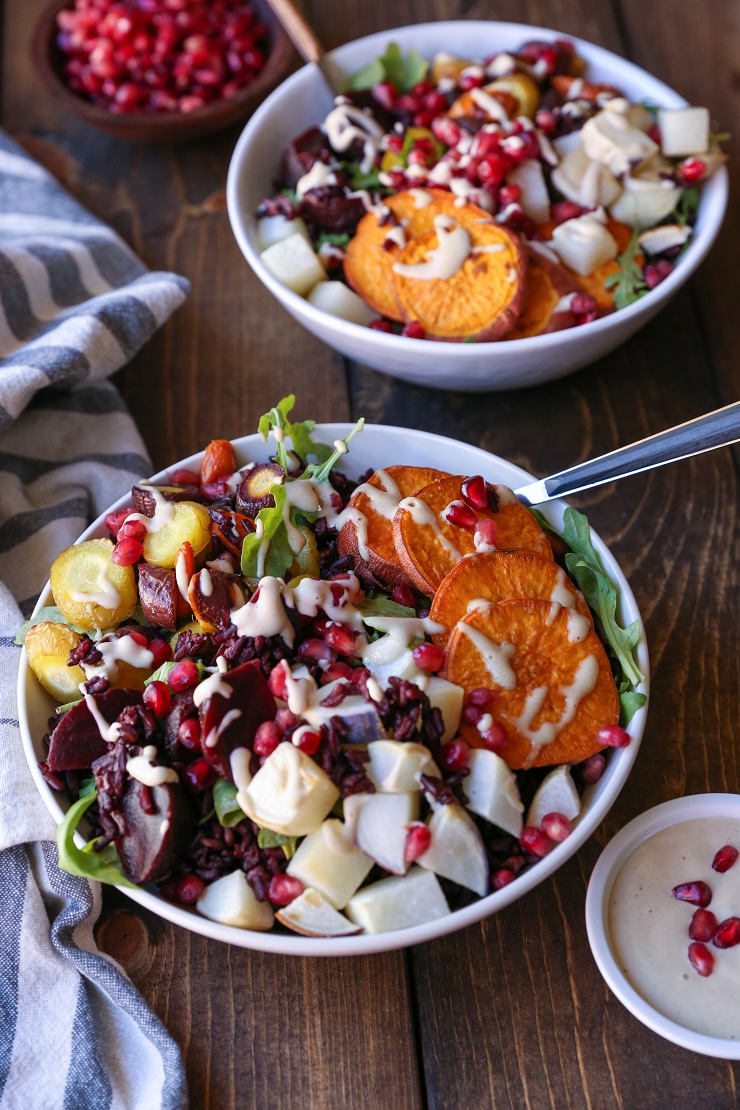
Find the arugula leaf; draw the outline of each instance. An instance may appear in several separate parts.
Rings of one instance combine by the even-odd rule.
[[[78,698],[55,708],[55,715],[60,716],[81,702],[84,698]]]
[[[93,790],[73,804],[67,812],[57,831],[57,844],[60,867],[71,874],[110,884],[123,886],[136,889],[136,884],[131,883],[123,873],[117,851],[113,843],[108,844],[99,853],[94,850],[95,840],[91,841],[83,848],[78,848],[74,842],[74,834],[80,821],[97,797],[97,790]]]
[[[297,837],[293,837],[284,835],[265,828],[260,828],[258,835],[258,846],[262,849],[266,848],[281,847],[287,859],[291,859],[295,854],[297,846]]]
[[[620,689],[619,693],[620,711],[620,725],[625,728],[629,723],[638,709],[646,703],[647,699],[645,694],[629,689],[624,690]]]
[[[277,484],[271,488],[276,506],[260,509],[256,519],[257,523],[262,523],[263,527],[261,534],[257,532],[247,535],[243,542],[241,560],[241,570],[246,577],[257,578],[267,575],[280,577],[288,570],[294,558],[289,542],[284,517],[284,510],[286,498],[286,489],[284,484]],[[263,544],[267,544],[266,552],[260,567],[260,554]]]
[[[700,192],[698,188],[692,186],[683,189],[680,196],[675,209],[668,219],[668,222],[674,222],[684,226],[695,214],[700,201]]]
[[[14,644],[19,646],[23,645],[26,634],[30,628],[44,622],[53,623],[65,624],[70,628],[80,633],[89,634],[89,631],[68,622],[57,606],[46,606],[41,609],[30,619],[24,623],[18,631],[14,640]]]
[[[366,597],[359,606],[360,612],[363,616],[383,616],[412,618],[416,617],[416,611],[412,608],[401,605],[385,595],[381,595],[372,598]]]
[[[718,132],[716,133],[710,132],[709,137],[709,145],[710,147],[731,141],[732,136],[732,132]]]
[[[91,793],[96,790],[96,788],[94,776],[91,776],[85,780],[84,779],[79,791],[79,798],[86,797]]]
[[[338,247],[344,249],[349,245],[350,237],[348,233],[321,232],[315,243],[316,251],[325,244]],[[303,423],[314,423],[311,421],[307,421]]]
[[[323,462],[331,453],[332,449],[323,443],[315,443],[310,435],[315,427],[315,421],[309,420],[293,423],[287,418],[295,404],[295,395],[291,394],[284,398],[272,409],[261,417],[258,426],[258,432],[265,442],[271,429],[275,433],[278,460],[287,473],[290,468],[287,450],[285,446],[286,437],[290,439],[294,450],[305,463],[311,455],[319,462]]]
[[[364,190],[383,188],[382,182],[379,177],[379,172],[376,168],[365,173],[358,168],[351,173],[350,182],[352,189],[357,190]]]
[[[144,680],[145,686],[155,681],[167,682],[169,674],[178,663],[171,661],[167,661]],[[206,670],[202,662],[196,661],[199,673],[199,678],[201,678],[206,674]]]
[[[642,266],[638,263],[637,258],[639,251],[639,229],[635,226],[629,243],[622,254],[618,256],[617,261],[620,267],[619,271],[607,277],[604,283],[605,289],[614,289],[614,304],[617,309],[621,309],[641,298],[649,291],[644,280],[644,274]]]
[[[404,54],[396,43],[390,42],[387,47],[385,53],[355,73],[347,80],[346,88],[361,89],[369,88],[383,80],[390,81],[400,92],[408,92],[426,76],[430,64],[417,52],[412,50]]]
[[[231,828],[247,818],[241,809],[236,801],[237,787],[223,778],[218,778],[213,786],[213,803],[218,820],[222,827]]]
[[[616,616],[617,590],[605,573],[591,542],[589,524],[585,516],[570,506],[565,511],[564,517],[563,538],[572,551],[565,556],[566,566],[576,581],[590,607],[598,617],[606,639],[612,648],[620,664],[624,677],[635,686],[644,679],[634,659],[633,650],[639,639],[639,623],[637,619],[625,629],[620,626]]]
[[[318,482],[326,481],[332,469],[343,455],[347,453],[349,443],[355,434],[362,431],[365,423],[364,418],[360,418],[352,430],[339,442],[340,446],[336,447],[330,456],[324,461],[317,464],[309,464],[300,478],[305,479],[312,479]]]

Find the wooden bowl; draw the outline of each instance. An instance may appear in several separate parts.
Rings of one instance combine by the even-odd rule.
[[[91,125],[124,140],[141,144],[161,144],[178,143],[201,137],[224,129],[248,116],[274,87],[282,81],[289,71],[293,58],[293,47],[266,0],[251,0],[261,20],[269,29],[269,53],[264,68],[254,80],[234,97],[213,102],[188,113],[173,112],[116,114],[72,91],[66,83],[63,67],[65,56],[57,45],[57,13],[72,6],[69,0],[53,0],[44,10],[35,28],[31,46],[33,64],[41,82],[57,102],[62,112],[69,112]]]

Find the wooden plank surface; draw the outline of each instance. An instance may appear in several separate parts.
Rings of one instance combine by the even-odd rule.
[[[408,953],[337,962],[281,959],[218,945],[168,925],[117,896],[110,899],[100,943],[121,961],[183,1047],[195,1107],[456,1107],[723,1108],[737,1105],[738,1067],[680,1051],[646,1030],[607,992],[588,950],[583,918],[585,886],[601,847],[626,821],[653,804],[684,793],[738,789],[739,588],[737,459],[723,451],[596,491],[579,501],[625,568],[646,621],[653,665],[653,697],[648,728],[635,770],[608,819],[582,851],[537,891],[487,922]],[[644,331],[606,360],[560,382],[523,392],[475,396],[419,389],[342,362],[282,313],[244,264],[228,228],[222,191],[236,132],[175,150],[135,150],[61,117],[30,74],[26,43],[41,0],[5,0],[2,97],[4,123],[94,211],[113,223],[151,267],[173,268],[189,277],[194,287],[188,303],[121,375],[120,383],[158,467],[196,449],[211,435],[243,435],[273,399],[290,389],[308,398],[318,420],[363,415],[374,421],[421,428],[473,442],[542,475],[734,400],[740,392],[736,331],[740,230],[735,203],[714,252],[686,289]],[[740,33],[737,5],[725,0],[702,6],[685,0],[624,0],[595,4],[580,0],[478,2],[443,0],[364,3],[314,0],[305,6],[327,46],[379,29],[426,19],[492,17],[557,26],[632,57],[711,112],[729,130],[738,116]]]

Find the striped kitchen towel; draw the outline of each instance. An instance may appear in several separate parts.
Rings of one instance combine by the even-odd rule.
[[[185,298],[189,283],[175,274],[149,272],[120,238],[72,199],[52,177],[0,131],[0,1110],[80,1110],[180,1108],[188,1104],[179,1048],[121,969],[97,950],[92,929],[100,910],[100,886],[62,873],[56,865],[55,826],[36,790],[21,747],[15,692],[19,650],[12,641],[48,577],[49,566],[60,550],[70,545],[89,522],[151,469],[145,448],[117,391],[106,379],[130,359]]]

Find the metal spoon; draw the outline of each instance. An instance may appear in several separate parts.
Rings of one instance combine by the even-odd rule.
[[[328,56],[314,32],[302,14],[290,0],[268,0],[270,6],[298,51],[307,62],[317,65],[333,97],[342,93],[346,79]]]
[[[519,488],[515,492],[524,504],[536,505],[557,498],[562,497],[740,441],[740,401],[641,440]]]

